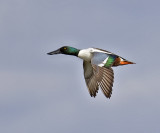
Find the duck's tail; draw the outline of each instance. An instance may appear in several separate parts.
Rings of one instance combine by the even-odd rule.
[[[136,63],[129,61],[121,57],[117,57],[117,58],[114,63],[113,66],[125,65],[130,64],[136,64]]]
[[[125,61],[120,61],[120,64],[118,65],[124,65],[131,64],[135,64],[135,63],[130,61],[124,60]]]

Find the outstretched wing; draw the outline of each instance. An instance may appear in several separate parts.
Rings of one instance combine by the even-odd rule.
[[[92,64],[89,62],[84,61],[83,63],[84,71],[84,75],[87,87],[88,87],[89,92],[91,96],[95,97],[97,92],[98,92],[99,86],[100,86],[104,94],[107,98],[110,98],[112,93],[112,89],[114,77],[114,74],[112,68],[99,67],[99,66]]]

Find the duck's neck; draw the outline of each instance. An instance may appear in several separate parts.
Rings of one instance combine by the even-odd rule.
[[[78,56],[80,58],[86,61],[90,62],[92,57],[91,50],[89,47],[88,49],[84,49],[79,51]]]

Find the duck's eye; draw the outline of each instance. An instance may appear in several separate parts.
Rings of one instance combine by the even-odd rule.
[[[64,51],[65,50],[68,48],[64,47]]]

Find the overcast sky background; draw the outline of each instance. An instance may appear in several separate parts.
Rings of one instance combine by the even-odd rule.
[[[160,133],[160,73],[159,69],[160,63],[159,59],[160,41],[160,0],[115,0],[113,1],[105,0],[15,0],[1,0],[0,3],[0,89],[0,132],[5,133],[93,133]],[[81,49],[91,47],[98,47],[110,51],[138,64],[131,65],[114,68],[115,78],[113,89],[113,93],[111,99],[106,99],[100,90],[96,98],[91,98],[86,87],[83,75],[83,69],[82,60],[71,56],[58,55],[56,56],[49,56],[45,53],[55,50],[64,45],[72,46]]]

